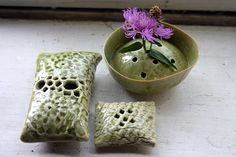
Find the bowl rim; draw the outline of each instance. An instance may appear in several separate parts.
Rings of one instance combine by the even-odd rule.
[[[193,40],[193,42],[196,46],[196,52],[197,56],[195,62],[190,66],[185,69],[184,69],[180,71],[164,77],[156,79],[145,80],[135,79],[128,77],[120,73],[114,68],[112,67],[107,59],[105,54],[105,50],[107,46],[107,43],[108,41],[115,32],[123,28],[122,27],[122,26],[117,28],[109,35],[105,41],[105,44],[103,49],[104,57],[106,63],[109,67],[113,71],[117,74],[127,79],[128,80],[134,81],[137,82],[152,82],[164,80],[186,72],[193,68],[196,63],[198,62],[200,53],[199,50],[199,48],[197,44],[195,39],[189,34],[183,31],[183,30],[176,26],[168,23],[166,22],[161,22],[165,25],[170,26],[175,29],[179,30],[179,31],[187,36]]]

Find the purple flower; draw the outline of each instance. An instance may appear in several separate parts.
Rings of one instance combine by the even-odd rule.
[[[168,28],[164,28],[164,27],[165,26],[161,25],[156,29],[155,34],[157,37],[160,37],[160,39],[169,39],[173,34],[173,30]]]
[[[155,18],[148,13],[148,12],[140,10],[136,8],[128,8],[126,11],[125,9],[123,15],[125,19],[125,24],[124,22],[123,29],[125,30],[125,34],[127,38],[132,38],[134,39],[138,37],[141,37],[146,40],[151,41],[155,40],[156,38],[152,35],[154,35],[155,29],[158,25],[158,23]]]
[[[132,38],[135,39],[141,37],[144,39],[150,41],[148,42],[152,42],[155,40],[159,37],[161,39],[168,39],[173,33],[173,31],[172,30],[168,28],[164,28],[164,26],[153,16],[148,12],[144,10],[142,10],[135,8],[129,8],[123,11],[123,17],[125,18],[125,22],[124,23],[123,28],[125,32],[125,36],[128,38]]]

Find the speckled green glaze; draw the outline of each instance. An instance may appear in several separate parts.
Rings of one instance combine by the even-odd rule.
[[[177,68],[176,72],[173,68],[161,63],[154,59],[149,57],[147,53],[144,52],[143,48],[139,49],[139,50],[123,53],[118,53],[120,52],[113,53],[113,57],[112,55],[110,61],[111,66],[115,69],[121,74],[128,77],[133,79],[150,80],[161,78],[175,73],[184,69],[187,67],[187,61],[183,53],[181,53],[179,49],[172,44],[163,40],[164,41],[158,41],[160,42],[162,46],[153,45],[151,49],[155,49],[165,55],[165,56],[175,63],[173,63]],[[125,46],[127,46],[137,41],[142,42],[142,40],[138,39],[129,42],[123,46],[122,45],[121,49]],[[146,46],[148,49],[151,45],[147,42],[146,41]],[[145,77],[140,74],[145,73]]]
[[[129,145],[141,145],[154,146],[156,142],[155,117],[155,112],[156,110],[154,102],[131,102],[127,103],[123,102],[118,103],[114,102],[115,103],[110,103],[98,102],[96,106],[96,131],[94,137],[96,147],[116,146]]]
[[[175,72],[169,71],[173,69],[163,70],[165,65],[156,65],[152,65],[150,60],[140,63],[138,68],[134,68],[135,63],[131,63],[132,68],[128,68],[128,71],[126,65],[122,66],[114,57],[123,57],[129,54],[113,54],[124,45],[131,41],[131,39],[127,39],[124,34],[122,28],[119,28],[113,32],[107,40],[105,44],[104,50],[105,60],[107,64],[109,70],[114,79],[127,90],[135,93],[142,94],[154,93],[158,92],[162,92],[166,90],[175,86],[184,80],[191,70],[196,63],[198,59],[199,54],[197,45],[191,36],[186,33],[179,28],[175,26],[171,25],[167,23],[162,23],[167,27],[174,29],[174,34],[170,39],[166,41],[162,41],[163,47],[169,50],[160,49],[162,52],[168,54],[170,58],[174,57],[176,61],[176,66],[180,68]],[[147,77],[145,78],[140,77],[140,72],[147,72]],[[154,66],[161,68],[156,70],[149,69]],[[139,54],[141,59],[145,59],[144,54]],[[171,49],[177,52],[177,53],[170,52]],[[136,55],[138,52],[131,52]],[[156,50],[160,48],[155,47]],[[179,54],[180,51],[183,54]],[[126,60],[130,60],[130,58]]]
[[[89,137],[88,126],[89,104],[91,93],[91,89],[97,64],[101,61],[101,54],[90,52],[64,52],[52,54],[43,53],[38,56],[36,73],[31,100],[28,113],[22,133],[21,138],[22,142],[32,142],[55,141],[69,141],[73,140],[78,141],[87,141]]]

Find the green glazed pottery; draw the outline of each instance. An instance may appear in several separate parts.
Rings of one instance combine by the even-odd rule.
[[[21,135],[21,140],[24,142],[33,142],[56,141],[87,141],[89,138],[88,122],[89,116],[89,105],[91,93],[91,87],[93,83],[95,70],[97,65],[101,59],[101,55],[93,52],[63,52],[54,54],[46,53],[42,53],[38,56],[36,74],[29,108],[27,118],[26,117],[24,128]]]
[[[156,107],[154,102],[148,102],[143,101],[139,102],[127,102],[129,103],[121,102],[117,102],[109,103],[99,102],[96,106],[96,129],[94,139],[96,147],[114,146],[135,145],[141,145],[154,146],[156,142],[156,129],[155,125],[156,121]]]
[[[154,59],[149,57],[142,48],[138,50],[124,53],[117,52],[124,47],[131,44],[139,39],[134,40],[128,39],[125,37],[122,27],[115,30],[106,41],[104,50],[106,63],[111,74],[116,81],[129,91],[136,93],[142,94],[160,92],[175,86],[184,80],[193,67],[196,63],[198,59],[199,54],[197,45],[195,41],[187,34],[177,27],[169,24],[168,23],[164,23],[165,26],[174,29],[174,35],[168,40],[159,40],[160,45],[153,45],[152,48],[158,51],[167,56],[170,61],[177,67],[177,71],[173,68],[161,63]],[[148,43],[146,43],[146,47],[149,47]]]

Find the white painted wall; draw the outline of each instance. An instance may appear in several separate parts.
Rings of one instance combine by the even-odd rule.
[[[139,7],[148,8],[153,5],[155,4],[159,4],[162,8],[173,10],[194,10],[215,11],[236,11],[236,0],[0,0],[0,6],[24,6],[45,7],[63,7],[84,8],[123,8],[135,6]]]

